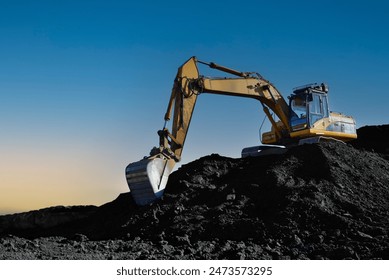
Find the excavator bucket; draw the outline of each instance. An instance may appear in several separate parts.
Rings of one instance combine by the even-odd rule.
[[[175,161],[171,159],[155,158],[146,158],[130,164],[126,168],[126,177],[129,188],[133,198],[136,204],[141,206],[149,204],[156,200],[162,196],[168,180],[168,178],[174,167]]]

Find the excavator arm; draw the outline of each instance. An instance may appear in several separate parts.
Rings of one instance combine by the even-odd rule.
[[[176,162],[180,161],[183,149],[198,95],[203,93],[218,94],[257,99],[262,105],[265,113],[271,122],[278,140],[289,136],[290,129],[289,120],[289,106],[277,89],[269,82],[256,73],[241,72],[212,63],[204,63],[192,57],[179,68],[175,79],[167,110],[164,118],[166,122],[172,119],[172,126],[171,131],[165,127],[158,132],[160,139],[159,147],[152,149],[149,156],[142,160],[128,165],[126,169],[126,178],[135,202],[139,205],[145,205],[162,196],[168,177],[173,169]],[[199,63],[205,64],[214,69],[234,75],[230,78],[207,78],[200,75],[198,68]],[[276,114],[282,125],[277,125],[270,111]]]

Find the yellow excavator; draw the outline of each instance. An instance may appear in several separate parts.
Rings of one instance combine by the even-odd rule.
[[[158,131],[159,139],[159,147],[155,147],[151,150],[150,155],[139,161],[129,164],[126,168],[126,177],[133,199],[137,205],[148,205],[162,196],[170,174],[176,163],[180,161],[187,134],[197,99],[201,93],[205,93],[252,98],[260,101],[263,109],[272,126],[271,131],[262,134],[262,146],[250,147],[242,150],[242,156],[254,156],[269,153],[269,149],[274,153],[280,150],[284,151],[291,146],[306,143],[316,143],[323,139],[341,141],[348,141],[357,137],[355,120],[351,117],[342,114],[329,111],[328,102],[328,87],[324,84],[311,84],[296,88],[288,98],[288,103],[276,88],[259,74],[254,72],[242,72],[212,63],[207,63],[199,60],[195,57],[190,57],[178,70],[175,80],[165,116],[165,126],[162,130]],[[204,64],[211,68],[230,74],[229,77],[218,78],[201,76],[198,69],[199,64]],[[166,124],[172,117],[173,113],[172,130],[166,129]]]

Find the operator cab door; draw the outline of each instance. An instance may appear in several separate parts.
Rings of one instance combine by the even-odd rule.
[[[317,92],[313,92],[309,94],[308,93],[307,100],[308,98],[309,126],[310,128],[314,127],[314,124],[318,121],[329,116],[329,111],[328,106],[327,95],[323,93]]]

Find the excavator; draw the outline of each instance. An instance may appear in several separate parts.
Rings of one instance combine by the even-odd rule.
[[[195,57],[190,57],[178,70],[164,119],[165,123],[163,129],[158,131],[159,139],[159,147],[155,147],[150,151],[150,155],[137,162],[131,163],[126,167],[126,177],[130,192],[136,204],[141,206],[150,204],[162,197],[168,178],[176,163],[181,160],[181,156],[197,99],[200,94],[205,93],[250,98],[258,100],[271,124],[271,131],[262,134],[262,146],[249,147],[242,150],[242,156],[255,156],[263,154],[276,153],[280,150],[284,151],[289,147],[306,143],[315,143],[325,140],[332,140],[345,142],[357,138],[355,121],[352,117],[329,111],[328,100],[328,87],[325,83],[305,85],[294,89],[287,102],[273,84],[255,72],[242,72],[213,63],[202,62]],[[199,73],[199,63],[222,72],[229,77],[205,77]],[[172,117],[172,126],[170,130],[165,126]]]

